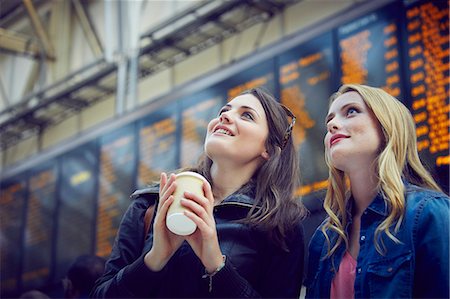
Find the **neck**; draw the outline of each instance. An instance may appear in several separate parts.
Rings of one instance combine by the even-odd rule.
[[[350,178],[351,191],[354,201],[354,208],[352,214],[357,217],[361,216],[364,211],[370,204],[373,200],[379,190],[378,185],[379,181],[377,176],[374,170],[370,167],[362,167],[358,169],[360,170],[348,174],[349,180]]]
[[[256,170],[251,167],[238,167],[234,164],[213,162],[211,169],[211,177],[213,182],[212,186],[216,204],[221,202],[225,198],[233,193],[250,180]]]

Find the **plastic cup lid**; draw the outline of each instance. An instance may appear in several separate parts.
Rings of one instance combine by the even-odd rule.
[[[182,213],[176,213],[169,215],[166,220],[166,224],[170,231],[171,231],[176,234],[181,235],[189,235],[193,233],[196,229],[196,224],[190,219]]]
[[[179,173],[175,176],[177,177],[184,176],[192,176],[198,178],[202,180],[206,180],[203,176],[195,172],[188,171],[184,171],[184,172]]]

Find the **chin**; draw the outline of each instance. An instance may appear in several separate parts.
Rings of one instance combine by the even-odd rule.
[[[345,163],[345,155],[342,154],[338,152],[332,152],[330,156],[330,164],[335,168],[339,170],[343,170],[343,166],[347,163]],[[351,164],[351,161],[350,162]]]
[[[204,148],[205,153],[211,160],[213,156],[219,155],[223,155],[224,147],[224,145],[219,142],[215,141],[216,140],[206,141]]]

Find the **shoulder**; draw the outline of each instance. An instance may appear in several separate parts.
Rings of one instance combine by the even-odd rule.
[[[323,247],[325,243],[326,245],[326,239],[322,229],[326,222],[328,222],[328,216],[317,228],[311,238],[309,244],[309,251],[317,252],[321,252]],[[329,232],[328,230],[327,233]]]
[[[450,214],[450,200],[448,196],[441,192],[431,190],[413,185],[407,185],[406,192],[406,221],[410,223],[410,226],[414,227],[415,234],[421,231],[426,232],[430,230],[437,230],[440,226],[443,230],[448,226]]]
[[[133,201],[132,205],[135,206],[142,206],[145,208],[149,207],[149,206],[154,204],[158,201],[159,197],[159,186],[155,185],[152,186],[134,191],[130,196],[130,197]]]
[[[445,194],[441,192],[433,190],[428,189],[407,183],[406,188],[406,211],[409,212],[413,211],[420,212],[424,211],[427,212],[444,212],[448,214],[448,210],[450,206],[450,201],[449,197]]]
[[[293,217],[291,225],[286,232],[286,238],[288,243],[291,240],[295,240],[296,243],[300,240],[303,244],[305,238],[304,233],[304,231],[303,218],[299,216],[294,218]]]
[[[309,242],[308,251],[308,257],[307,264],[308,266],[306,279],[305,284],[309,290],[311,288],[321,267],[321,265],[325,263],[325,261],[322,257],[326,254],[326,249],[324,248],[327,244],[325,236],[323,232],[322,233],[322,228],[327,220],[326,218],[322,223],[316,230],[311,238]]]

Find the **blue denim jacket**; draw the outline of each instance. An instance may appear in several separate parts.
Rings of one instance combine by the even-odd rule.
[[[354,287],[355,298],[449,298],[449,221],[450,203],[449,198],[445,194],[424,189],[410,184],[406,184],[406,210],[405,217],[398,233],[394,234],[402,243],[397,244],[382,232],[381,237],[385,246],[385,256],[378,253],[374,244],[374,235],[376,227],[387,217],[387,206],[382,196],[378,195],[364,212],[361,220],[360,239],[360,249],[357,261],[356,275]],[[309,251],[308,274],[305,283],[307,290],[306,298],[329,298],[332,281],[346,250],[345,242],[339,246],[332,257],[326,258],[328,246],[320,226],[310,240]],[[337,234],[331,230],[327,231],[333,245],[337,238]]]

